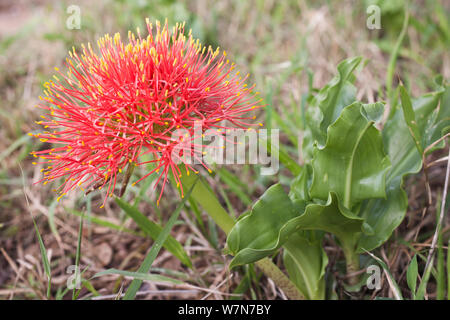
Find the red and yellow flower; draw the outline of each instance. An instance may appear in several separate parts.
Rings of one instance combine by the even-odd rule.
[[[230,126],[244,128],[250,127],[248,120],[253,119],[248,113],[259,106],[260,101],[254,97],[257,93],[245,83],[249,75],[242,77],[234,69],[234,64],[229,62],[226,53],[204,46],[190,34],[184,35],[184,24],[178,24],[170,31],[167,22],[162,28],[157,21],[155,34],[151,23],[147,19],[148,36],[143,38],[137,29],[137,37],[129,31],[127,44],[122,41],[119,32],[112,36],[106,35],[98,40],[98,54],[90,46],[83,46],[80,54],[73,49],[66,61],[67,73],[62,73],[56,68],[57,74],[45,84],[44,97],[40,97],[42,102],[37,106],[48,111],[38,123],[46,130],[33,136],[53,145],[52,149],[31,152],[45,164],[43,182],[64,178],[64,182],[57,191],[62,195],[78,186],[82,188],[105,188],[108,195],[112,195],[119,175],[129,166],[142,165],[149,162],[141,162],[141,156],[151,153],[155,169],[147,173],[142,179],[155,172],[159,173],[158,183],[162,179],[160,199],[170,171],[178,184],[181,170],[173,161],[171,154],[177,142],[170,136],[173,131],[180,128],[187,130],[193,137],[194,123],[200,123],[202,130],[214,129],[220,134]],[[186,162],[183,168],[188,172],[195,169]],[[193,157],[199,157],[193,147],[191,151]]]

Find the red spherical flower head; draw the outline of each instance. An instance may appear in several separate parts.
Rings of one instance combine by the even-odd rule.
[[[106,188],[107,196],[112,194],[119,176],[131,167],[149,162],[140,162],[140,156],[150,154],[155,165],[142,179],[155,172],[159,173],[158,183],[162,179],[162,188],[158,202],[163,192],[170,171],[180,186],[180,169],[171,153],[180,140],[172,138],[172,133],[178,129],[187,130],[191,138],[195,140],[194,123],[200,124],[202,132],[209,129],[216,130],[218,135],[222,135],[227,125],[243,128],[250,127],[248,112],[259,107],[253,88],[245,84],[248,75],[242,79],[226,57],[225,51],[221,54],[193,39],[191,33],[184,35],[184,24],[178,24],[170,31],[166,22],[163,28],[157,21],[155,34],[147,19],[148,36],[142,38],[138,28],[137,37],[129,31],[127,44],[123,43],[118,32],[112,37],[106,35],[98,40],[99,53],[95,53],[89,43],[87,48],[83,45],[80,55],[73,49],[66,61],[67,74],[57,71],[54,79],[45,84],[43,103],[37,106],[49,111],[38,124],[44,125],[45,131],[36,135],[41,141],[53,144],[53,149],[31,152],[35,157],[39,157],[46,166],[43,170],[45,182],[61,178],[66,178],[58,190],[62,196],[77,186],[89,189]],[[188,152],[206,168],[193,144]],[[183,163],[184,168],[188,174],[190,169],[196,172],[190,163]]]

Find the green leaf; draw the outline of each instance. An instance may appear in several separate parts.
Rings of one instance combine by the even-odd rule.
[[[44,268],[45,274],[46,272],[48,282],[47,291],[47,298],[50,298],[51,288],[51,269],[47,254],[47,252],[40,233],[36,223],[32,215],[32,220],[34,225],[35,231],[38,238],[39,246],[42,260]]]
[[[450,239],[447,244],[447,261],[446,265],[447,281],[447,300],[450,300]]]
[[[362,232],[363,220],[341,206],[335,193],[330,193],[328,200],[325,204],[317,204],[313,203],[306,206],[304,201],[296,201],[292,202],[281,186],[277,184],[269,188],[254,205],[250,213],[238,221],[228,236],[227,243],[230,252],[235,256],[231,262],[231,267],[256,261],[273,253],[285,243],[293,232],[301,230],[320,230],[333,233],[342,241],[351,243],[355,234]]]
[[[272,154],[271,155],[271,156],[278,157],[278,160],[295,176],[296,176],[300,173],[302,169],[300,165],[298,164],[296,160],[293,159],[283,147],[282,145],[274,146],[271,143],[271,139],[267,139],[261,138],[259,140],[260,145],[267,148],[268,153]]]
[[[403,295],[402,297],[401,291],[397,283],[391,273],[389,269],[389,268],[384,261],[376,256],[370,252],[366,251],[367,255],[368,254],[378,262],[382,267],[386,276],[390,288],[393,293],[396,300],[403,300]]]
[[[79,267],[81,258],[81,246],[82,242],[83,224],[83,219],[84,215],[80,218],[80,222],[78,232],[77,245],[75,261],[75,279],[78,279],[79,275],[78,276],[79,271]],[[76,300],[76,289],[74,286],[72,293],[72,300]]]
[[[314,172],[310,193],[313,198],[327,199],[330,191],[335,192],[340,198],[348,209],[352,209],[353,205],[367,198],[385,198],[385,176],[390,164],[389,160],[384,151],[380,132],[373,125],[374,121],[378,119],[382,112],[383,107],[381,103],[364,105],[357,102],[343,109],[341,116],[328,128],[328,134],[326,144],[322,149],[316,147],[312,164]]]
[[[292,180],[290,188],[289,196],[292,201],[307,201],[311,200],[308,189],[309,190],[312,180],[312,169],[311,165],[305,163],[305,165],[299,175],[298,175]]]
[[[398,54],[399,52],[408,27],[409,21],[409,13],[408,8],[404,9],[405,14],[401,31],[394,46],[389,59],[388,67],[386,75],[386,80],[387,96],[390,102],[393,107],[390,114],[390,118],[395,113],[396,109],[396,104],[393,103],[393,81]]]
[[[442,232],[442,224],[440,220],[440,215],[442,203],[442,196],[438,195],[436,199],[436,210],[435,208],[436,223],[437,243],[436,242],[437,250],[436,272],[431,272],[436,280],[436,300],[444,300],[445,292],[446,290],[444,266],[445,262],[445,258],[443,244],[443,238],[444,232]]]
[[[30,140],[31,139],[29,135],[24,135],[9,145],[8,148],[7,148],[0,153],[0,163],[14,151],[18,148],[24,144],[28,143]]]
[[[417,282],[418,270],[417,256],[415,254],[409,265],[407,271],[407,282],[408,286],[411,291],[413,299],[415,299],[416,287]]]
[[[422,143],[423,148],[425,148],[446,134],[450,132],[450,86],[446,85],[445,87],[441,86],[438,91],[427,94],[414,101],[415,110],[418,120],[419,129],[423,132]],[[443,141],[430,151],[443,148],[446,143]]]
[[[358,244],[358,252],[370,251],[376,248],[386,241],[404,218],[408,203],[407,195],[401,187],[405,176],[420,172],[422,165],[422,158],[411,135],[402,112],[396,112],[393,118],[389,119],[385,125],[382,133],[384,145],[392,165],[386,176],[386,199],[371,199],[363,202],[359,214],[374,231],[373,235],[362,234]],[[449,112],[450,102],[445,102],[443,89],[426,95],[411,101],[417,123],[417,127],[422,138],[421,146],[425,147],[442,136],[442,129],[450,124]],[[450,87],[445,87],[447,93]],[[439,101],[441,106],[438,111]]]
[[[230,217],[226,211],[223,207],[213,191],[210,186],[205,183],[203,179],[199,178],[192,192],[192,197],[213,219],[217,224],[227,235],[232,228],[234,224],[234,219]],[[183,171],[180,179],[184,188],[188,189],[192,187],[197,179],[197,175],[189,175],[184,172]]]
[[[136,223],[144,232],[154,240],[161,234],[162,228],[157,224],[149,219],[140,212],[136,207],[132,206],[120,198],[115,198],[116,202]],[[176,257],[184,264],[190,268],[192,268],[192,263],[189,258],[183,247],[176,239],[169,235],[167,241],[165,241],[163,246]]]
[[[419,300],[423,300],[426,293],[427,286],[433,269],[434,257],[431,260],[430,264],[428,266],[425,270],[418,288],[417,291],[415,298],[415,299]]]
[[[365,219],[365,222],[372,228],[373,232],[372,234],[362,234],[358,242],[357,252],[362,253],[366,250],[370,251],[376,248],[385,242],[402,221],[405,215],[408,201],[407,196],[404,190],[400,188],[395,188],[387,187],[387,199],[374,199],[364,202],[361,207],[361,212],[360,216]]]
[[[157,274],[154,274],[126,271],[112,268],[96,273],[91,279],[103,276],[104,275],[109,275],[114,274],[121,275],[126,277],[130,277],[134,279],[146,281],[165,282],[176,284],[184,284],[184,282],[173,278]]]
[[[281,231],[287,222],[298,215],[293,204],[279,183],[268,189],[253,206],[251,212],[239,220],[231,230],[227,239],[228,248],[235,256],[230,267],[237,265],[244,264],[256,261],[265,257],[277,249],[286,241],[292,230],[286,234]],[[281,236],[284,240],[279,240]]]
[[[82,280],[82,284],[87,290],[93,294],[93,296],[100,296],[100,294],[89,281],[85,280]]]
[[[246,205],[251,205],[252,201],[248,195],[247,196],[248,190],[248,186],[243,182],[234,174],[225,168],[223,167],[217,171],[217,175],[218,175],[225,185],[227,185],[232,192]]]
[[[400,85],[400,95],[403,112],[405,121],[410,131],[412,137],[420,154],[423,154],[423,149],[421,143],[422,138],[419,130],[410,98],[406,90],[403,85]]]
[[[184,206],[186,201],[190,196],[195,185],[197,180],[196,180],[190,188],[186,196],[177,207],[160,233],[155,240],[155,241],[138,270],[138,273],[148,273],[154,260],[155,260],[160,250],[169,237],[170,232],[178,218],[181,211]],[[142,280],[138,279],[134,279],[131,283],[126,292],[123,298],[125,300],[133,300],[142,283]]]
[[[291,280],[295,283],[300,292],[308,299],[321,300],[325,299],[325,270],[328,263],[328,258],[322,247],[322,243],[321,239],[310,240],[305,233],[297,232],[292,234],[287,242],[283,245],[284,249],[283,260]]]
[[[332,233],[338,237],[342,241],[350,241],[354,236],[354,235],[363,231],[364,220],[355,215],[341,204],[338,197],[334,192],[330,192],[326,204],[308,204],[305,209],[303,214],[291,221],[296,229],[311,230],[320,230]]]
[[[362,59],[361,57],[356,57],[342,61],[338,66],[338,74],[324,87],[318,93],[311,102],[306,114],[307,122],[312,134],[312,138],[318,142],[321,146],[325,144],[326,140],[328,126],[332,124],[339,116],[343,108],[355,101],[356,90],[351,81],[353,80],[353,72],[360,63]]]

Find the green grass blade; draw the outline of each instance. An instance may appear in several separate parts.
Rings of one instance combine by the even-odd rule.
[[[43,264],[45,273],[46,273],[48,279],[47,294],[47,298],[50,298],[51,288],[51,269],[47,254],[47,252],[40,233],[36,223],[33,217],[32,218],[33,222],[37,237],[38,237],[39,246]]]
[[[445,259],[443,247],[443,241],[442,228],[440,228],[438,232],[439,232],[437,242],[437,268],[436,283],[437,287],[436,298],[438,300],[444,300],[445,294],[446,285],[445,280]],[[437,224],[439,224],[440,201],[438,196],[436,203],[437,203],[436,210]]]
[[[181,211],[185,204],[185,203],[190,196],[192,191],[195,186],[198,179],[195,180],[193,184],[189,191],[173,213],[164,227],[157,237],[153,245],[138,271],[138,273],[147,273],[150,269],[152,264],[169,235],[170,231],[177,220]],[[138,279],[134,279],[127,290],[123,299],[126,300],[133,300],[142,283],[143,280]]]
[[[295,176],[299,175],[302,169],[302,167],[282,148],[281,145],[277,148],[275,150],[275,147],[271,145],[270,139],[264,140],[260,139],[259,143],[262,144],[266,143],[267,145],[267,150],[272,154],[278,155],[279,161]]]
[[[391,105],[391,109],[390,112],[389,117],[392,117],[395,113],[395,105],[393,104],[394,96],[393,85],[393,81],[396,63],[399,51],[407,30],[409,22],[409,15],[408,8],[405,8],[405,15],[401,32],[391,53],[388,65],[386,80],[387,96]]]
[[[192,196],[195,200],[211,217],[222,230],[223,230],[227,235],[234,225],[234,219],[228,215],[227,211],[225,210],[213,191],[210,186],[205,183],[202,178],[197,178],[197,175],[188,175],[183,172],[181,177],[180,177],[183,187],[187,189],[191,188],[195,181],[199,180],[192,192]]]
[[[135,207],[129,204],[120,198],[116,198],[116,202],[136,223],[144,232],[154,240],[161,234],[162,228],[157,224],[149,219],[145,216]],[[190,268],[192,268],[192,264],[187,254],[180,243],[176,239],[169,235],[167,240],[164,244],[164,247],[176,257],[184,264]]]
[[[407,284],[411,291],[412,297],[415,301],[416,289],[417,282],[418,270],[417,255],[414,255],[414,256],[411,261],[407,270]]]
[[[432,257],[428,266],[424,271],[419,287],[417,291],[416,298],[418,300],[423,300],[425,295],[427,286],[431,274],[432,266],[433,268],[434,257]]]
[[[273,101],[273,96],[274,92],[273,87],[273,80],[269,78],[266,84],[266,94],[265,101],[267,104],[265,108],[265,125],[268,130],[270,130],[272,126],[272,122],[273,106],[272,107]]]
[[[54,219],[55,210],[57,203],[58,203],[56,199],[55,199],[50,205],[48,209],[48,218],[49,226],[56,239],[60,239],[60,236],[57,230]]]
[[[81,255],[81,250],[82,234],[83,228],[84,214],[80,219],[80,221],[78,233],[77,246],[75,262],[75,279],[78,279],[79,275],[79,267]],[[76,286],[74,286],[72,294],[72,300],[75,300],[76,298]]]
[[[93,286],[90,282],[86,280],[82,280],[82,283],[85,288],[93,294],[93,296],[100,296],[100,294]]]
[[[250,288],[251,281],[249,272],[247,271],[241,281],[238,285],[233,292],[233,294],[237,295],[241,295],[239,296],[234,296],[230,297],[230,300],[241,300],[243,295],[246,291],[247,292]]]
[[[235,175],[225,168],[220,168],[217,172],[220,178],[230,189],[242,202],[243,203],[248,206],[252,203],[252,200],[248,197],[246,193],[247,191],[247,186],[240,181]]]
[[[421,145],[421,141],[422,139],[417,123],[411,100],[404,86],[400,84],[399,88],[400,92],[401,103],[403,111],[405,121],[418,151],[422,155],[423,153],[423,149]]]
[[[203,234],[206,234],[206,228],[202,219],[202,214],[198,205],[193,197],[192,196],[189,200],[190,209],[194,212],[195,217],[196,221],[200,228]]]
[[[393,293],[396,300],[404,300],[399,287],[397,283],[391,273],[388,267],[384,261],[376,256],[370,252],[366,251],[367,255],[368,254],[379,263],[382,267],[387,278],[390,288]]]
[[[112,268],[104,271],[99,272],[95,274],[92,278],[96,278],[105,275],[109,275],[114,274],[121,275],[126,277],[130,277],[137,280],[144,281],[149,281],[166,282],[176,284],[184,284],[184,282],[180,280],[165,276],[157,274],[153,274],[137,272],[133,272],[116,269]]]
[[[447,300],[450,300],[450,239],[447,244],[447,279]]]
[[[31,139],[31,137],[27,135],[24,135],[22,136],[11,144],[7,149],[0,153],[0,163],[14,151],[21,146],[26,143]]]

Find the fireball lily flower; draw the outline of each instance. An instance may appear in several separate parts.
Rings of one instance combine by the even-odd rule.
[[[140,180],[155,172],[159,173],[158,183],[162,179],[162,188],[158,201],[161,197],[170,171],[182,189],[180,178],[181,170],[172,158],[172,151],[178,142],[171,137],[175,129],[185,129],[194,138],[194,122],[200,123],[203,132],[209,129],[217,130],[219,136],[226,128],[224,122],[243,129],[252,126],[247,121],[254,118],[247,115],[249,111],[259,107],[253,88],[245,84],[248,75],[243,78],[239,76],[239,72],[233,72],[234,66],[226,57],[226,52],[207,48],[192,38],[191,31],[186,38],[184,34],[184,24],[178,24],[170,31],[166,22],[163,29],[157,21],[155,35],[151,23],[147,20],[148,36],[144,39],[137,29],[137,37],[129,31],[127,43],[122,42],[119,32],[112,37],[106,35],[98,40],[99,54],[95,53],[90,44],[79,54],[73,49],[66,61],[67,73],[62,73],[56,68],[57,73],[45,86],[43,102],[37,106],[48,111],[43,120],[36,122],[45,128],[45,132],[34,135],[42,141],[54,145],[51,149],[31,152],[45,163],[43,184],[56,179],[66,178],[57,191],[62,195],[78,186],[82,189],[100,189],[106,186],[107,196],[112,194],[119,176],[134,166],[150,162],[140,162],[140,157],[150,153],[155,167]],[[201,161],[201,157],[193,146],[189,151],[191,156],[197,159],[209,170]],[[188,163],[184,163],[184,170],[198,172]]]

